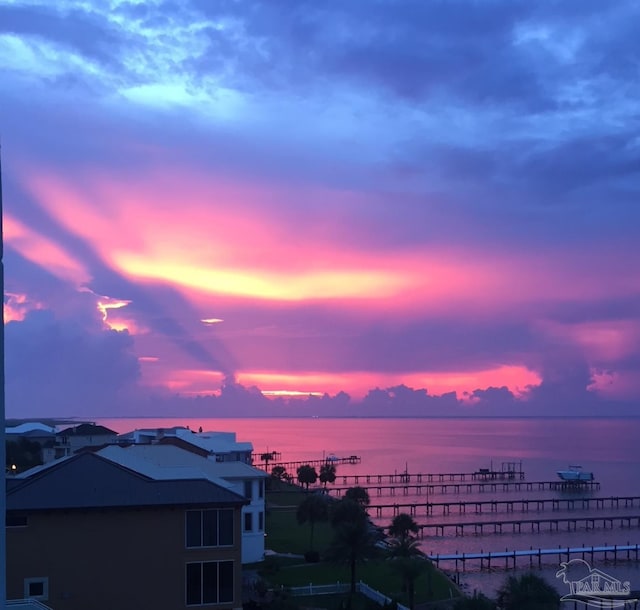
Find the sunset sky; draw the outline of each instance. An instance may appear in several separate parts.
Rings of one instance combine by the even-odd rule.
[[[0,125],[4,210],[7,415],[87,416],[202,413],[217,415],[376,414],[633,414],[640,403],[640,47],[637,34],[640,6],[635,1],[401,0],[221,0],[147,1],[1,0],[0,11]]]

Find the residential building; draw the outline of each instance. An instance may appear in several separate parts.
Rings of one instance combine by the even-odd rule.
[[[9,599],[33,597],[57,610],[137,610],[147,608],[172,610],[213,605],[224,610],[241,608],[241,508],[247,501],[244,497],[205,478],[154,479],[92,452],[83,452],[33,469],[9,480],[7,484],[7,590]]]
[[[117,432],[103,426],[90,423],[83,423],[76,426],[70,427],[62,430],[56,434],[53,440],[43,445],[42,454],[42,461],[46,463],[72,454],[79,449],[90,446],[100,446],[111,443],[116,442],[118,436]]]
[[[118,436],[118,442],[122,444],[148,444],[169,443],[173,440],[188,444],[205,452],[219,462],[238,461],[251,465],[252,461],[253,444],[249,442],[237,442],[235,432],[203,431],[196,432],[184,427],[177,426],[171,428],[137,429]]]
[[[114,445],[102,448],[97,453],[103,457],[157,480],[184,478],[205,478],[236,493],[244,496],[249,501],[242,509],[242,563],[254,563],[263,560],[265,549],[265,485],[266,473],[243,462],[217,461],[215,455],[204,457],[197,449],[189,446],[183,447],[163,443],[155,444],[120,446]]]

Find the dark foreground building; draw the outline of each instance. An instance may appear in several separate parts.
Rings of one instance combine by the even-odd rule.
[[[151,607],[156,610],[214,606],[227,610],[241,607],[241,508],[247,502],[243,497],[204,479],[178,480],[154,480],[92,453],[81,453],[33,470],[7,482],[7,599],[34,598],[56,610],[138,610]]]

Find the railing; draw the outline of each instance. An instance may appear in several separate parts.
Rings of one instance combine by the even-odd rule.
[[[357,585],[357,591],[364,595],[381,606],[385,605],[392,602],[392,600],[383,594],[364,583],[361,580]],[[409,610],[408,608],[398,603],[396,608],[399,610]]]
[[[323,585],[315,585],[311,583],[308,585],[296,587],[291,587],[287,589],[293,597],[302,596],[306,596],[323,595],[343,593],[349,591],[349,585],[345,583],[336,582],[338,583]]]
[[[291,587],[287,589],[292,596],[296,597],[345,593],[349,591],[351,585],[344,583],[337,582],[333,584],[323,585],[313,585],[311,582],[309,585],[297,587]],[[380,592],[372,588],[361,581],[356,584],[356,591],[367,597],[381,606],[391,603],[393,600]],[[397,606],[398,610],[409,610],[408,608],[398,603]]]
[[[52,608],[46,605],[35,599],[15,599],[5,601],[6,607],[11,607],[17,610],[52,610]]]

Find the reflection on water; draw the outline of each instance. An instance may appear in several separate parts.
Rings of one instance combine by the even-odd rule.
[[[481,468],[501,469],[502,462],[522,461],[527,481],[554,480],[558,469],[564,469],[570,464],[580,464],[601,482],[601,489],[586,495],[608,496],[619,495],[640,496],[640,474],[637,445],[640,434],[640,419],[609,419],[587,418],[565,419],[543,418],[519,419],[348,419],[293,418],[289,419],[132,419],[104,420],[99,422],[121,433],[136,428],[153,428],[183,425],[193,429],[236,431],[238,441],[252,441],[256,453],[275,450],[281,453],[283,462],[322,458],[332,453],[338,456],[358,455],[363,459],[359,465],[338,465],[338,475],[447,472],[473,472]],[[640,543],[640,530],[627,528],[563,531],[558,532],[520,533],[427,537],[421,542],[425,551],[433,553],[564,547],[569,546]],[[415,516],[418,522],[451,520],[455,521],[544,518],[572,514],[586,514],[583,509],[569,511],[514,513],[430,515],[419,512]],[[575,491],[522,491],[461,493],[460,500],[504,498],[511,499],[564,497]],[[492,593],[504,578],[504,570],[495,570],[489,574],[471,570],[462,577],[469,587]],[[619,564],[609,572],[632,583],[632,588],[640,588],[638,564]],[[372,504],[399,502],[426,502],[425,494],[381,498],[372,493]],[[555,582],[556,562],[542,572],[561,591],[562,583]],[[612,514],[640,514],[638,501],[634,508],[608,510]],[[453,493],[430,495],[430,502],[458,499]],[[389,525],[393,512],[385,513],[377,521],[382,526]],[[607,508],[593,511],[598,516],[607,515]]]
[[[272,419],[104,419],[102,423],[120,432],[143,427],[151,428],[184,425],[194,429],[236,431],[238,440],[252,442],[256,452],[278,450],[286,461],[319,459],[331,452],[339,456],[356,454],[362,457],[361,465],[341,466],[341,473],[384,473],[403,472],[407,467],[410,472],[453,472],[474,471],[481,467],[499,467],[502,461],[523,461],[528,480],[554,479],[556,470],[578,463],[594,472],[603,485],[602,494],[627,493],[632,486],[640,490],[640,474],[637,445],[640,432],[640,419],[597,419],[593,418],[559,419],[546,418],[516,419],[332,419],[310,418]]]

